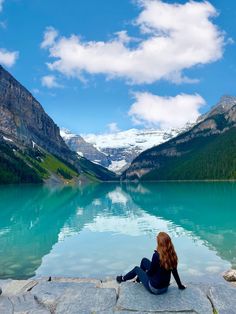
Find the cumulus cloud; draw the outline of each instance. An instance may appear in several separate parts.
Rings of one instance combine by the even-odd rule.
[[[0,21],[0,28],[5,29],[7,28],[7,25],[6,21]]]
[[[52,75],[47,75],[42,77],[41,82],[44,87],[51,88],[60,88],[63,86],[61,85],[56,81],[56,77]]]
[[[0,0],[0,13],[2,11],[3,5],[4,0]]]
[[[19,55],[19,52],[15,51],[11,52],[3,48],[0,48],[0,64],[4,65],[5,66],[10,67],[14,65]]]
[[[117,123],[113,122],[111,123],[110,123],[107,125],[110,133],[115,133],[119,132],[119,127],[118,129]]]
[[[188,122],[194,122],[200,114],[199,109],[205,104],[205,100],[201,96],[197,94],[191,95],[185,94],[181,94],[174,97],[164,97],[156,95],[147,92],[141,93],[134,93],[135,101],[132,105],[129,111],[129,115],[132,117],[134,123],[138,124],[142,124],[146,126],[157,126],[162,129],[166,129],[171,128],[180,127],[184,125]]]
[[[41,91],[37,88],[33,88],[32,91],[33,94],[39,94],[40,92]]]
[[[55,43],[56,37],[57,39],[58,34],[57,30],[56,30],[52,27],[47,27],[44,33],[44,37],[42,42],[40,46],[42,48],[47,48],[51,46]]]
[[[10,67],[14,65],[16,61],[19,56],[19,52],[17,51],[8,51],[8,50],[4,48],[0,48],[0,64],[1,64],[7,67]],[[7,25],[5,21],[0,21],[0,28],[6,29]],[[3,4],[5,0],[0,0],[0,12],[1,12],[3,8]]]
[[[51,70],[56,70],[68,76],[82,78],[84,74],[103,74],[110,78],[124,78],[127,82],[135,84],[150,83],[163,79],[178,83],[185,82],[195,82],[184,76],[183,71],[191,68],[197,65],[213,62],[221,58],[223,53],[224,41],[224,35],[211,20],[218,15],[216,9],[207,1],[202,2],[190,1],[184,4],[168,3],[158,0],[141,0],[136,2],[140,9],[140,13],[133,23],[139,30],[139,37],[134,44],[131,38],[125,30],[116,32],[111,40],[105,41],[83,41],[80,36],[72,35],[69,37],[58,36],[58,32],[52,28],[48,28],[45,33],[41,47],[49,49],[49,56],[55,60],[47,64]]]

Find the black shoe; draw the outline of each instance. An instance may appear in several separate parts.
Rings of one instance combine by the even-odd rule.
[[[2,294],[2,290],[0,286],[0,296]]]
[[[137,284],[138,283],[140,283],[141,282],[138,276],[136,279]]]
[[[123,277],[124,276],[118,276],[117,275],[116,280],[120,285],[120,283],[125,281]]]

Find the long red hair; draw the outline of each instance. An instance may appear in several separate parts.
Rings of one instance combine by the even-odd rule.
[[[160,261],[160,265],[167,270],[171,270],[172,269],[177,268],[178,260],[178,258],[174,248],[174,246],[169,235],[168,234],[164,232],[160,232],[157,236],[157,252],[159,253]]]

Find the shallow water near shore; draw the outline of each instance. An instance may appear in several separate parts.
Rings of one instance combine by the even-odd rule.
[[[115,184],[111,183],[91,185],[83,187],[57,187],[53,188],[33,185],[0,186],[0,278],[12,278],[23,279],[35,276],[54,276],[91,277],[102,278],[123,273],[139,263],[143,256],[150,258],[156,245],[155,236],[160,231],[167,231],[172,238],[179,258],[179,272],[183,281],[202,282],[222,281],[222,272],[236,265],[236,183],[230,182],[197,182],[185,183],[164,182],[160,183],[132,184]]]

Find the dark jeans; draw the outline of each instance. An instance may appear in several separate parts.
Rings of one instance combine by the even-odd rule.
[[[149,270],[151,265],[151,261],[149,259],[145,258],[143,258],[141,262],[140,267],[137,266],[135,267],[129,272],[124,276],[123,275],[124,280],[130,280],[138,276],[139,280],[141,281],[143,285],[150,293],[159,294],[163,293],[167,291],[167,288],[160,289],[153,289],[153,292],[150,288],[150,285],[149,280],[150,282],[150,277],[148,276],[147,271]]]

